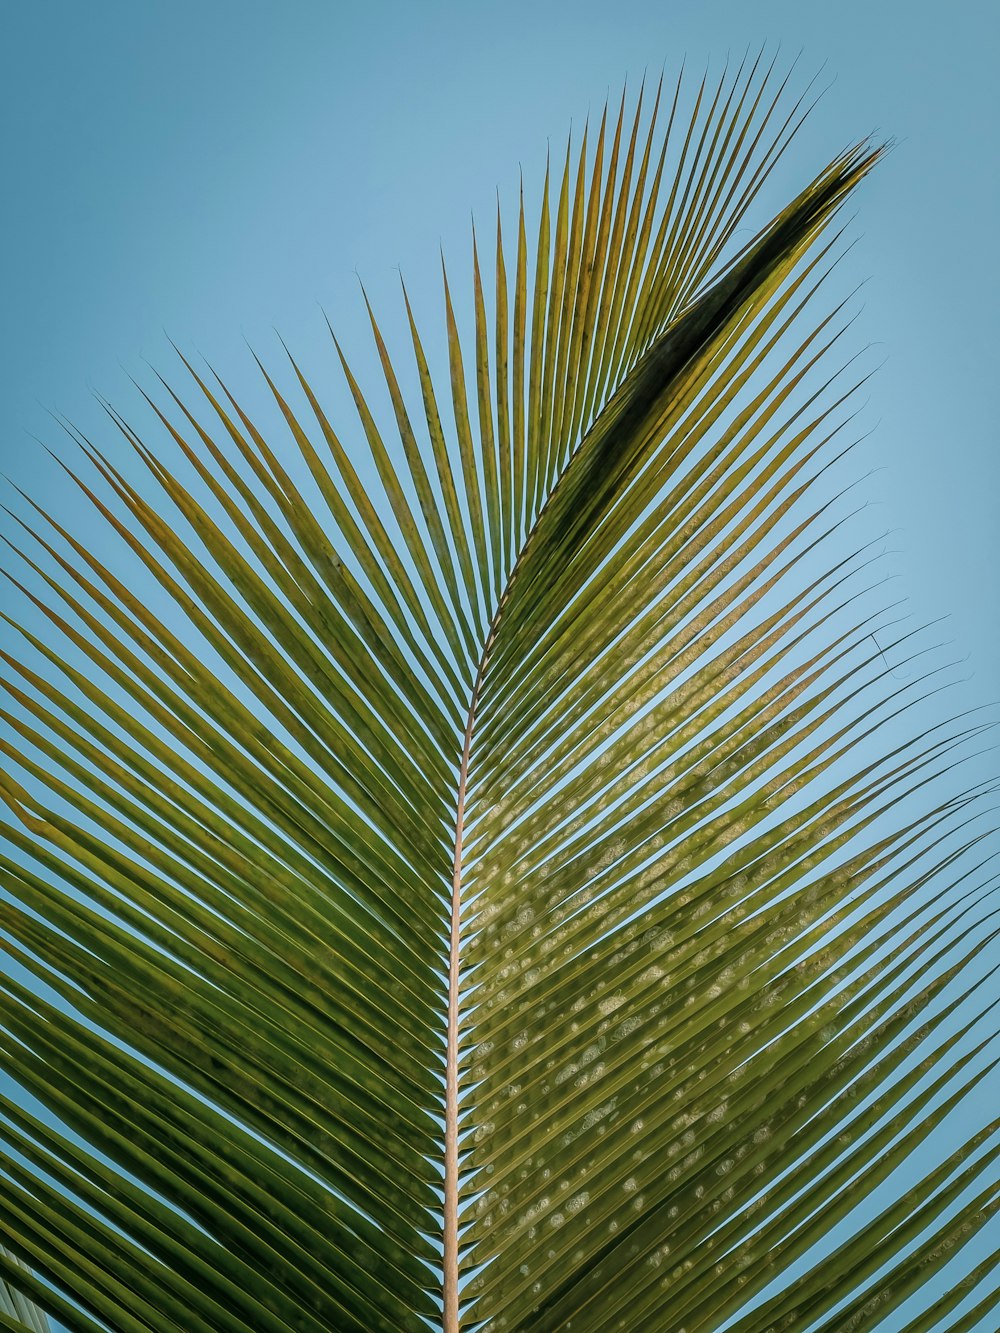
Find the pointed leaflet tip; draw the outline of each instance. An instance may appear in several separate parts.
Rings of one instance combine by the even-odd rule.
[[[357,268],[355,268],[354,273],[358,283],[365,304],[370,318],[372,315],[372,310],[365,286],[364,282]]]
[[[450,290],[447,273],[444,253],[442,248],[440,256],[442,277],[444,294],[446,303],[446,307],[450,310],[451,306]]]
[[[321,304],[320,309],[327,327],[329,333],[332,339],[334,336],[331,322],[323,306]]]

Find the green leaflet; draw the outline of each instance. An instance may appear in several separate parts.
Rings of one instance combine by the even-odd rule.
[[[658,1331],[875,1329],[931,1289],[912,1330],[974,1329],[1000,1302],[991,1262],[964,1249],[997,1214],[996,1124],[954,1129],[997,1064],[995,977],[984,962],[1000,933],[994,871],[979,815],[988,788],[964,788],[961,758],[988,730],[983,716],[933,720],[941,673],[879,587],[875,545],[851,546],[828,470],[848,449],[859,372],[842,349],[851,317],[827,293],[842,249],[840,208],[881,155],[866,142],[843,151],[783,208],[763,197],[808,107],[759,55],[710,80],[624,95],[571,140],[537,204],[498,214],[494,247],[473,232],[470,283],[444,278],[441,380],[431,372],[424,325],[403,294],[403,357],[371,305],[372,373],[331,342],[357,420],[331,422],[324,385],[289,356],[283,377],[258,361],[266,405],[244,403],[184,360],[196,402],[161,378],[140,426],[109,407],[110,444],[72,433],[79,454],[61,473],[121,546],[126,563],[90,548],[39,501],[20,496],[10,514],[1,661],[0,1057],[16,1091],[0,1090],[0,1328],[45,1330],[44,1309],[76,1333],[100,1330]],[[280,429],[272,440],[255,423],[270,406]]]
[[[17,1278],[23,1266],[12,1260],[10,1255],[0,1247],[0,1263],[4,1264],[0,1272],[0,1317],[3,1321],[3,1327],[18,1329],[28,1328],[37,1333],[48,1333],[49,1325],[45,1314],[24,1295],[17,1285]],[[4,1280],[9,1276],[13,1277],[13,1283]]]

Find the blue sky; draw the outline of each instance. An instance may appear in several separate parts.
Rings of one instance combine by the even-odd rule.
[[[458,269],[467,256],[470,212],[490,227],[497,188],[512,201],[521,165],[529,182],[541,178],[547,139],[561,148],[567,130],[648,70],[714,67],[765,42],[828,88],[788,167],[798,183],[847,143],[872,131],[896,139],[896,147],[858,196],[857,244],[844,268],[844,287],[865,281],[855,336],[884,365],[869,389],[862,471],[878,469],[863,485],[897,551],[893,566],[916,622],[950,616],[941,633],[967,661],[954,708],[1000,699],[1000,628],[995,571],[1000,565],[997,336],[998,283],[995,62],[1000,16],[984,3],[798,3],[523,3],[353,4],[300,0],[95,0],[34,0],[6,10],[0,68],[0,168],[4,185],[0,379],[0,470],[68,521],[90,526],[40,445],[61,440],[50,413],[64,414],[96,437],[106,430],[94,391],[127,411],[137,401],[128,376],[150,382],[146,361],[171,374],[170,338],[207,356],[237,392],[258,392],[246,344],[276,362],[278,330],[307,365],[329,365],[321,306],[349,347],[369,347],[356,275],[361,275],[378,309],[396,310],[400,267],[429,328],[439,308],[438,245]]]

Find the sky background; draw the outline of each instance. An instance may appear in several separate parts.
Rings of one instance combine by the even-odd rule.
[[[148,363],[177,379],[167,337],[207,357],[240,397],[261,397],[246,344],[279,365],[276,329],[316,375],[332,370],[321,307],[349,348],[369,348],[356,276],[360,274],[379,312],[398,312],[398,267],[404,272],[427,334],[439,309],[438,245],[458,270],[468,258],[470,211],[491,233],[497,189],[512,204],[520,172],[539,182],[548,139],[560,152],[568,129],[647,73],[720,66],[763,43],[828,89],[788,163],[788,179],[800,184],[840,148],[874,130],[897,145],[857,196],[856,246],[844,266],[843,289],[865,282],[853,337],[883,366],[870,385],[864,426],[874,428],[857,469],[864,497],[880,504],[879,526],[892,530],[893,567],[916,623],[949,616],[940,634],[966,662],[954,709],[1000,700],[998,395],[997,92],[1000,10],[968,0],[942,6],[892,0],[836,3],[567,3],[333,3],[314,0],[6,1],[0,56],[0,233],[0,471],[97,544],[103,539],[41,446],[62,444],[52,413],[65,415],[103,444],[112,440],[94,393],[128,412],[138,400],[129,376],[150,384]]]

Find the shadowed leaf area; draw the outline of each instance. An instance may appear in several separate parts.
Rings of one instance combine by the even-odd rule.
[[[264,367],[254,403],[190,361],[141,396],[141,429],[109,405],[104,439],[72,433],[52,467],[108,541],[74,533],[39,495],[10,498],[3,598],[0,1059],[9,1077],[0,1100],[0,1328],[122,1331],[666,1333],[994,1328],[1000,1289],[989,1248],[998,1201],[997,1135],[976,1092],[996,1061],[988,785],[971,783],[962,760],[985,744],[986,714],[949,715],[938,658],[891,604],[876,543],[854,539],[858,370],[839,275],[846,201],[883,151],[865,141],[842,152],[778,212],[775,185],[809,103],[759,58],[710,80],[646,87],[590,122],[530,198],[474,240],[471,282],[444,286],[444,329],[432,340],[406,300],[391,339],[375,320],[364,374],[333,338],[328,363],[343,400],[284,352]]]

